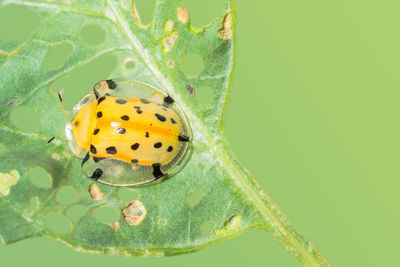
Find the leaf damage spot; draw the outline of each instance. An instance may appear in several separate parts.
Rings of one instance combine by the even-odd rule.
[[[188,23],[189,19],[189,16],[187,11],[185,7],[183,6],[179,6],[177,9],[177,17],[180,22],[184,24]]]
[[[171,69],[173,69],[175,67],[175,63],[172,59],[168,59],[166,63],[166,66]]]
[[[132,57],[128,57],[124,60],[124,64],[123,62],[125,68],[130,70],[134,70],[136,68],[137,64],[138,63],[136,59]]]
[[[191,207],[193,207],[199,204],[202,199],[204,198],[205,194],[203,190],[194,190],[190,192],[189,191],[188,198],[188,205]]]
[[[165,53],[169,53],[172,49],[178,37],[178,32],[176,31],[174,31],[172,32],[166,36],[162,38],[162,44],[163,52]]]
[[[38,196],[36,196],[31,198],[29,206],[26,207],[24,211],[25,216],[31,217],[39,208],[40,204],[40,200]]]
[[[70,158],[71,156],[71,154],[65,151],[64,150],[63,154],[66,158]]]
[[[239,215],[234,215],[225,223],[224,227],[220,228],[214,230],[214,233],[218,236],[224,236],[232,233],[237,231],[239,228],[241,220],[241,216]]]
[[[160,218],[157,220],[157,224],[160,226],[163,226],[167,225],[168,222],[166,218]]]
[[[195,96],[196,90],[197,89],[188,84],[186,84],[186,88],[190,95]]]
[[[118,221],[116,222],[114,222],[107,224],[116,231],[119,231],[120,229],[120,225]]]
[[[222,27],[217,31],[217,35],[221,38],[225,40],[227,40],[231,38],[233,33],[232,27],[233,23],[232,15],[231,13],[227,13],[224,17],[221,24]]]
[[[20,178],[20,175],[17,170],[12,170],[8,173],[0,173],[0,195],[1,193],[4,197],[5,196],[9,195],[10,191],[10,188],[15,185],[16,185]]]
[[[172,31],[174,26],[174,22],[172,20],[168,19],[165,23],[163,29],[166,33],[168,33]]]
[[[215,228],[216,225],[214,221],[207,221],[203,222],[200,226],[200,231],[201,233],[206,235],[212,233]]]
[[[146,216],[147,212],[142,202],[138,200],[134,200],[134,201],[129,202],[121,211],[125,221],[131,226],[138,226],[143,221]]]
[[[90,193],[92,199],[96,201],[100,201],[104,199],[104,195],[101,191],[97,184],[94,183],[90,185],[89,188],[88,192]]]
[[[61,161],[61,156],[57,153],[53,153],[51,157],[54,159],[59,161],[60,159]]]

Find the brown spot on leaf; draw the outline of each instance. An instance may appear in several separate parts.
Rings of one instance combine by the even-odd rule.
[[[138,200],[134,200],[134,201],[129,202],[121,211],[124,218],[127,223],[132,226],[137,226],[143,221],[146,216],[147,212],[142,202]]]
[[[181,6],[177,8],[177,17],[180,22],[184,24],[188,23],[189,19],[189,16],[187,11],[185,7],[183,6]]]
[[[174,45],[176,40],[177,40],[178,36],[178,32],[176,31],[174,31],[172,32],[166,36],[162,38],[162,42],[163,52],[166,53],[170,52]]]
[[[222,22],[221,25],[222,26],[217,32],[218,36],[223,39],[226,40],[230,39],[232,36],[233,31],[232,28],[233,21],[231,13],[227,13],[224,17]]]
[[[115,222],[107,224],[115,230],[115,231],[119,231],[120,230],[120,226],[119,222]]]
[[[96,201],[100,201],[104,199],[104,196],[97,184],[94,184],[94,183],[90,185],[89,188],[88,192],[90,193],[92,199]]]

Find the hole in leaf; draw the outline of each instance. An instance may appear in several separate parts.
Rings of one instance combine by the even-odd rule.
[[[2,143],[0,143],[0,154],[4,153],[8,151],[7,147]]]
[[[195,27],[201,27],[206,25],[210,23],[215,18],[222,15],[225,7],[226,1],[224,0],[204,0],[200,1],[196,0],[184,0],[183,3],[187,10],[189,14],[190,18],[190,23]]]
[[[40,204],[39,197],[37,196],[31,198],[29,206],[24,210],[25,215],[31,217],[34,212],[38,210]]]
[[[136,9],[139,14],[141,23],[145,25],[151,23],[153,16],[156,0],[134,0],[134,2]]]
[[[200,104],[211,104],[213,100],[214,96],[213,88],[209,86],[203,86],[199,88],[197,88],[196,93],[196,97]]]
[[[49,188],[52,186],[52,178],[50,174],[44,169],[40,167],[36,166],[37,167],[33,167],[28,170],[28,177],[32,184],[36,186],[36,187],[48,189]]]
[[[137,63],[135,59],[131,57],[129,57],[125,59],[124,64],[125,68],[132,70],[133,69],[136,67]]]
[[[192,207],[193,207],[199,204],[202,199],[204,198],[205,194],[206,193],[202,190],[197,190],[189,192],[188,197],[188,205]]]
[[[81,36],[82,41],[89,45],[98,45],[104,42],[105,38],[105,33],[101,26],[97,24],[86,24],[82,29],[80,33],[80,38]]]
[[[51,87],[56,91],[62,88],[64,89],[64,102],[67,110],[71,110],[74,105],[88,92],[92,89],[94,85],[99,81],[106,79],[108,76],[114,69],[117,63],[116,57],[111,54],[105,54],[82,66],[77,68],[68,75],[56,81]]]
[[[183,59],[182,62],[182,68],[184,72],[187,76],[193,77],[199,75],[203,68],[203,64],[202,59],[198,54],[193,52],[188,52],[190,53],[185,54]]]
[[[66,212],[67,216],[73,221],[75,222],[77,221],[86,214],[88,209],[86,206],[80,205],[73,205],[73,206],[69,208]]]
[[[119,213],[116,209],[109,207],[100,207],[95,210],[95,213],[94,213],[97,220],[104,223],[111,223],[116,221],[117,219],[118,221]]]
[[[36,133],[41,131],[42,129],[42,125],[40,119],[40,117],[33,108],[24,106],[20,106],[22,107],[15,107],[12,111],[9,118],[12,123],[18,128],[23,131],[28,132],[34,132]]]
[[[135,200],[136,198],[137,200],[140,194],[139,193],[139,192],[134,189],[126,188],[122,187],[118,189],[118,197],[125,202],[129,202]]]
[[[203,222],[200,226],[200,232],[204,234],[208,234],[212,233],[215,228],[215,222],[211,221],[207,221]]]
[[[53,212],[45,215],[44,220],[45,223],[48,228],[57,233],[63,234],[67,234],[70,233],[71,229],[71,225],[69,221],[68,221],[66,217],[58,213]]]
[[[73,187],[69,186],[62,186],[58,191],[56,196],[56,200],[61,204],[66,205],[71,204],[75,202],[79,201],[79,199],[78,195],[76,191]]]
[[[6,5],[0,9],[0,40],[11,42],[15,42],[23,40],[27,38],[38,26],[40,22],[40,17],[34,12],[29,8],[18,5]]]
[[[61,42],[63,43],[52,45],[50,48],[49,52],[46,57],[43,63],[42,64],[42,68],[44,71],[48,71],[55,70],[63,66],[65,62],[71,54],[73,50],[73,45],[68,42]]]

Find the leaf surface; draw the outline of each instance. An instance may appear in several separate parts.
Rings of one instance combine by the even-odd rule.
[[[318,251],[295,231],[276,207],[267,197],[247,170],[241,167],[229,151],[223,134],[222,121],[229,95],[230,82],[234,61],[234,15],[231,2],[227,2],[225,11],[210,24],[200,29],[191,28],[188,15],[179,0],[157,0],[153,21],[149,26],[142,25],[136,12],[129,1],[98,1],[82,0],[70,3],[61,2],[7,0],[0,2],[0,7],[12,4],[25,6],[40,15],[40,24],[28,38],[20,42],[0,42],[1,53],[5,58],[0,63],[0,141],[7,149],[0,156],[0,186],[8,187],[8,194],[0,194],[0,236],[5,244],[33,236],[47,236],[61,241],[80,251],[126,255],[170,255],[194,251],[216,242],[236,235],[250,228],[262,227],[267,229],[288,248],[298,246],[293,253],[304,263],[302,253],[307,254],[311,261],[325,263]],[[57,97],[51,89],[53,83],[65,77],[78,68],[109,53],[117,58],[117,66],[107,78],[123,77],[136,79],[155,86],[167,92],[181,105],[190,122],[193,134],[190,157],[183,168],[173,177],[157,184],[132,189],[118,188],[100,184],[95,187],[105,197],[98,200],[92,199],[88,191],[92,183],[81,171],[81,160],[71,155],[63,135],[48,146],[46,142],[64,123],[63,115],[57,102]],[[10,114],[19,107],[26,107],[39,114],[41,129],[35,132],[27,132],[10,121]],[[64,42],[72,44],[73,50],[62,66],[52,70],[44,71],[42,65],[53,46]],[[127,224],[120,212],[132,200],[140,200],[147,212],[142,222],[137,227]],[[89,45],[83,41],[80,32],[82,25],[99,25],[106,35],[103,43],[96,45]],[[185,73],[182,62],[188,52],[201,56],[203,67],[199,74],[192,76]],[[190,89],[204,87],[212,87],[213,99],[209,104],[201,104]],[[37,186],[29,177],[37,170],[45,170],[51,177],[50,187]],[[99,220],[97,216],[106,206],[118,214],[115,220],[108,223]],[[70,227],[61,231],[57,224],[53,226],[47,222],[50,216],[61,216]],[[60,194],[67,188],[76,193],[76,200],[68,204],[60,200]],[[78,216],[72,216],[70,211],[79,208],[85,210]],[[135,67],[130,69],[125,66],[126,60],[134,62]],[[80,92],[83,97],[91,88],[82,87]],[[18,174],[18,180],[11,174]]]

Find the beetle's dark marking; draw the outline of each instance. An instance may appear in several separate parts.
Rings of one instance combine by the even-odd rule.
[[[116,154],[117,152],[116,148],[114,147],[116,146],[110,146],[112,147],[107,147],[106,150],[107,154]]]
[[[93,157],[94,162],[97,163],[102,160],[106,158],[102,157]]]
[[[91,177],[90,178],[96,181],[102,176],[103,172],[100,168],[97,168],[93,173]]]
[[[125,115],[121,116],[121,119],[125,121],[128,121],[129,120],[129,116]]]
[[[94,93],[97,100],[99,98],[99,94],[96,89],[94,89]]]
[[[136,143],[132,145],[131,148],[133,150],[137,150],[139,148],[140,144],[138,143]]]
[[[127,101],[123,99],[117,99],[115,102],[119,104],[123,104],[127,103]]]
[[[79,121],[75,121],[74,124],[75,127],[78,127],[79,125]]]
[[[116,84],[113,80],[106,80],[107,86],[108,84],[109,89],[115,89],[117,85]]]
[[[48,140],[47,143],[47,144],[51,142],[55,139],[55,136],[54,136]]]
[[[173,98],[168,95],[169,96],[164,97],[164,101],[163,99],[164,103],[164,105],[168,105],[173,103],[174,102],[175,102]]]
[[[93,133],[95,135],[97,135],[99,133],[100,129],[95,129]]]
[[[157,113],[155,113],[155,115],[159,121],[160,120],[161,122],[165,122],[166,121],[166,117]]]
[[[97,118],[101,118],[103,115],[101,111],[97,112]]]
[[[146,132],[145,137],[148,138],[149,137],[149,133],[147,132]]]
[[[97,152],[96,148],[92,145],[90,147],[90,151],[92,154],[96,154]]]
[[[88,161],[90,157],[89,152],[88,152],[83,159],[81,165],[82,166]]]
[[[174,124],[176,124],[176,121],[172,118],[171,117],[171,122]]]
[[[169,146],[167,150],[168,152],[172,152],[173,151],[173,147],[171,146]]]
[[[108,93],[106,93],[105,96],[112,96]]]
[[[161,164],[159,163],[156,163],[152,164],[153,169],[153,173],[152,173],[155,178],[158,179],[164,176],[164,175],[161,170],[161,168],[160,170]]]
[[[160,148],[162,145],[162,143],[160,142],[158,142],[154,144],[154,148]]]
[[[131,162],[134,163],[138,163],[138,160],[136,159],[132,159]]]
[[[118,128],[118,133],[123,134],[127,133],[126,132],[126,129],[124,128]]]
[[[189,137],[188,137],[184,135],[179,134],[181,135],[178,136],[178,140],[184,142],[188,142],[189,141]]]
[[[146,99],[140,99],[141,102],[145,104],[149,104],[151,102]]]
[[[104,101],[106,97],[104,96],[99,98],[97,103],[98,105],[103,101]]]
[[[163,107],[161,108],[165,111],[168,111],[167,108]]]
[[[135,111],[139,114],[142,114],[143,112],[143,110],[138,109]]]

